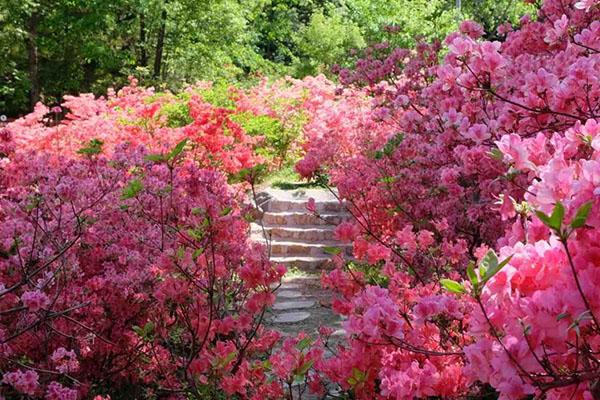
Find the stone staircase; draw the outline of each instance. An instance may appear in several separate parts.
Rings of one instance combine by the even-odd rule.
[[[351,246],[334,239],[334,232],[336,225],[351,218],[344,206],[334,195],[322,189],[313,189],[289,191],[268,189],[258,195],[256,206],[261,216],[259,220],[251,225],[251,240],[269,244],[271,261],[283,264],[288,268],[288,272],[275,292],[276,300],[268,315],[266,323],[269,327],[276,329],[284,336],[294,336],[303,331],[314,337],[318,334],[319,327],[328,326],[334,330],[330,340],[338,341],[344,338],[343,320],[331,310],[331,291],[321,288],[319,275],[321,271],[332,267],[330,248],[337,248],[346,253],[348,258],[351,253]],[[295,384],[294,400],[315,400],[322,397],[309,394],[304,386]],[[311,197],[315,199],[318,217],[306,209],[307,200]]]
[[[334,235],[334,228],[342,222],[349,219],[349,215],[344,205],[337,200],[334,195],[322,189],[312,189],[289,191],[273,189],[268,189],[260,194],[257,205],[262,213],[262,219],[252,225],[251,239],[269,244],[271,258],[273,262],[284,264],[287,268],[294,267],[305,272],[316,272],[328,267],[332,256],[331,249],[338,248],[350,255],[351,246],[335,240]],[[306,210],[307,201],[311,197],[315,199],[318,217]]]

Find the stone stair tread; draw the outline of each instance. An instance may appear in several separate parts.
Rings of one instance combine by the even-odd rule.
[[[310,312],[298,311],[296,312],[288,312],[277,315],[274,319],[274,323],[295,323],[300,322],[310,317]]]
[[[333,232],[337,226],[333,225],[281,225],[265,224],[263,225],[266,230],[275,229],[279,229],[291,231],[309,231],[313,230],[320,231],[329,231]],[[251,226],[252,230],[262,231],[261,225],[257,223],[252,223]]]
[[[297,290],[279,290],[276,292],[277,298],[292,299],[298,299],[303,297],[303,293]]]
[[[271,199],[270,201],[273,203],[283,203],[302,204],[306,204],[307,202],[307,198],[305,199]],[[335,204],[344,205],[345,203],[346,202],[341,202],[336,199],[326,199],[324,200],[315,200],[315,204]]]
[[[271,257],[271,261],[275,263],[292,262],[298,261],[303,262],[322,262],[331,261],[331,256],[283,256],[279,257]]]
[[[337,200],[335,196],[327,190],[319,188],[288,190],[273,188],[266,188],[260,192],[264,193],[272,199],[271,201],[282,200],[292,200],[305,201],[309,198],[314,198],[317,202],[322,201]],[[332,190],[337,194],[337,189]]]
[[[265,215],[290,216],[311,214],[306,211],[266,211]],[[331,216],[337,216],[348,217],[351,215],[347,212],[341,211],[326,211],[328,212],[319,213],[319,215],[324,217]]]
[[[281,311],[296,310],[306,309],[312,307],[316,304],[314,300],[306,300],[299,299],[295,300],[292,300],[277,302],[272,306],[273,310]]]
[[[300,246],[312,247],[316,248],[339,247],[341,248],[346,247],[350,247],[353,245],[350,243],[345,243],[333,240],[328,241],[310,242],[305,241],[297,239],[282,239],[273,238],[269,241],[273,245]],[[264,238],[260,237],[255,237],[251,240],[258,242],[265,242]]]
[[[324,225],[337,225],[342,222],[350,219],[350,214],[339,212],[323,213],[318,216],[305,212],[285,211],[287,212],[265,212],[262,216],[262,221],[269,225],[290,226],[307,225],[305,226]]]

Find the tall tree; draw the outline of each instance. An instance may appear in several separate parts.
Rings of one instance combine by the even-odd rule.
[[[38,43],[38,25],[40,17],[39,13],[36,9],[27,19],[27,30],[26,43],[28,59],[28,72],[30,83],[29,104],[31,109],[39,101],[40,95],[39,63]]]
[[[155,54],[154,64],[154,68],[153,77],[157,79],[160,77],[165,39],[167,19],[168,16],[167,11],[167,1],[165,0],[163,7],[161,12],[160,25],[158,32]]]

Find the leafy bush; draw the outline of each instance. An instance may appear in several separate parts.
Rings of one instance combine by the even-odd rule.
[[[253,140],[228,118],[229,112],[192,97],[187,105],[192,122],[184,127],[169,127],[170,117],[183,108],[169,96],[153,96],[152,91],[137,88],[133,80],[132,85],[98,100],[90,96],[68,97],[62,106],[70,112],[58,125],[48,126],[43,119],[50,111],[40,104],[34,113],[12,123],[2,131],[0,175],[0,237],[0,348],[3,377],[2,395],[72,399],[106,395],[116,398],[134,398],[178,395],[193,398],[244,396],[280,398],[281,385],[267,381],[265,360],[279,335],[263,328],[265,310],[274,300],[271,285],[278,283],[285,269],[270,264],[263,248],[246,241],[248,211],[242,191],[227,184],[226,176],[254,166],[261,158],[253,156]]]
[[[596,398],[600,373],[594,355],[598,348],[600,304],[596,301],[599,281],[595,271],[599,208],[595,179],[600,99],[599,63],[600,35],[600,9],[595,1],[544,1],[536,20],[524,15],[517,27],[509,23],[500,26],[497,33],[503,42],[482,40],[483,28],[467,20],[441,44],[418,44],[416,51],[375,46],[352,70],[341,71],[345,91],[306,127],[305,156],[296,167],[306,177],[327,173],[354,217],[354,223],[337,227],[338,238],[353,242],[353,254],[357,261],[379,267],[386,282],[378,282],[370,271],[346,265],[340,254],[335,257],[337,268],[323,277],[324,285],[339,294],[332,307],[346,318],[347,342],[336,349],[336,356],[316,364],[316,369],[355,398],[370,399],[376,396],[393,399],[487,397],[492,388],[500,399],[547,398],[551,399]]]

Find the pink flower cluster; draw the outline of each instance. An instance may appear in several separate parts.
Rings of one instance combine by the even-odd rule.
[[[182,127],[169,127],[165,110],[181,101],[170,95],[154,96],[152,91],[139,88],[133,84],[106,98],[68,97],[62,106],[67,117],[58,123],[46,121],[47,109],[40,104],[33,113],[8,125],[0,136],[0,369],[3,373],[0,396],[12,398],[24,395],[65,400],[100,397],[180,397],[185,393],[201,398],[208,396],[234,396],[257,399],[279,399],[282,386],[268,381],[268,370],[261,361],[269,356],[280,335],[264,328],[264,312],[273,302],[272,290],[286,270],[270,263],[263,247],[248,242],[250,211],[243,184],[228,185],[227,178],[252,167],[262,160],[253,149],[259,138],[251,138],[230,119],[230,111],[206,104],[199,95],[191,95],[187,107],[191,121]]]
[[[467,20],[444,43],[448,51],[439,63],[441,43],[419,44],[415,50],[373,48],[353,69],[340,72],[345,89],[305,127],[305,155],[296,168],[304,177],[323,175],[336,187],[354,218],[336,228],[337,238],[352,241],[354,259],[344,262],[336,255],[336,270],[323,274],[323,285],[338,293],[332,308],[346,317],[347,343],[338,345],[335,356],[316,364],[323,375],[360,399],[387,398],[393,399],[478,397],[494,389],[501,399],[519,400],[528,396],[551,399],[596,399],[600,368],[595,356],[600,346],[597,257],[600,181],[598,172],[600,121],[600,8],[593,2],[545,0],[536,19],[525,16],[517,27],[502,25],[503,42],[482,41],[482,28]],[[491,278],[484,278],[489,265],[499,265],[490,251],[495,249],[504,267]],[[550,215],[560,216],[563,209],[560,229],[549,228]],[[578,215],[590,204],[592,209],[584,223]],[[537,212],[548,214],[546,222]]]
[[[39,375],[35,371],[31,370],[24,371],[22,370],[16,370],[15,372],[4,373],[2,382],[15,388],[16,391],[22,394],[30,395],[34,395],[39,387]]]

